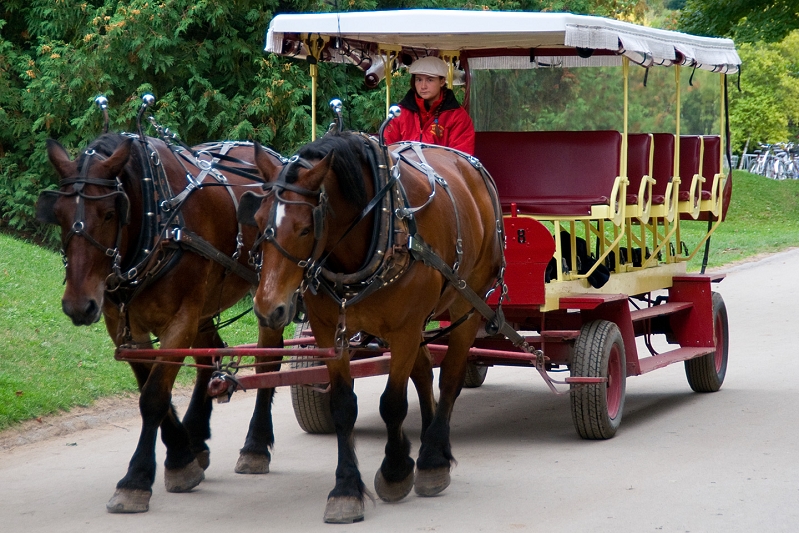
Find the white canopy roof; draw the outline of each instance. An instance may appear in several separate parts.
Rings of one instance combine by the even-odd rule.
[[[741,62],[732,40],[694,36],[678,32],[656,29],[599,17],[559,13],[447,10],[399,10],[385,11],[277,15],[270,23],[266,39],[266,51],[289,55],[307,55],[307,48],[285,47],[286,41],[297,40],[300,34],[311,34],[374,47],[385,46],[442,51],[454,51],[471,56],[489,56],[469,60],[470,68],[530,68],[530,58],[506,53],[510,50],[522,51],[546,48],[550,57],[552,49],[562,48],[566,49],[583,48],[610,52],[617,57],[599,54],[587,59],[572,57],[571,63],[589,65],[610,64],[622,54],[642,65],[678,63],[721,72],[736,72]]]

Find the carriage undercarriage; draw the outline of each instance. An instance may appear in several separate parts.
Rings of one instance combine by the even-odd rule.
[[[711,290],[713,285],[723,280],[723,275],[684,274],[670,275],[661,266],[660,278],[645,272],[618,273],[612,276],[627,286],[646,287],[647,291],[633,296],[611,292],[570,292],[567,288],[554,283],[547,287],[547,300],[558,299],[558,309],[543,312],[510,303],[503,304],[506,320],[535,351],[531,352],[516,347],[502,335],[488,335],[483,328],[470,351],[466,387],[480,386],[490,366],[524,367],[539,371],[552,391],[558,394],[570,393],[573,418],[578,435],[586,439],[609,438],[615,434],[623,409],[626,377],[642,375],[674,363],[684,362],[689,385],[697,392],[714,392],[721,387],[727,363],[727,316],[721,296]],[[249,345],[218,349],[148,349],[118,348],[116,358],[121,361],[182,360],[187,357],[213,357],[217,374],[209,385],[209,394],[225,403],[235,391],[291,386],[295,413],[302,428],[311,433],[333,432],[326,389],[329,378],[324,361],[341,356],[335,348],[316,348],[312,335],[285,340],[285,348],[259,348]],[[365,345],[351,344],[351,377],[358,378],[388,374],[391,354],[389,349],[372,342]],[[445,335],[427,345],[435,367],[440,364],[447,350],[447,339]],[[256,365],[241,365],[243,357],[275,358],[275,362]],[[670,346],[660,353],[653,347],[652,338],[664,339]],[[247,366],[258,366],[263,370],[256,373],[237,373]],[[640,351],[635,339],[643,339],[646,352]],[[591,394],[602,400],[597,402],[584,401]],[[551,376],[566,370],[570,374],[563,378]],[[678,263],[671,270],[685,270]]]

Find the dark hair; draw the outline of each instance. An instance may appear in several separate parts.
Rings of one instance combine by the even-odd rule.
[[[347,196],[356,207],[365,207],[367,200],[362,165],[368,163],[367,157],[365,153],[365,140],[359,135],[355,135],[349,132],[344,132],[333,134],[327,134],[316,140],[302,147],[297,153],[300,157],[310,160],[321,160],[332,151],[335,155],[332,165],[332,171],[336,174],[340,188],[348,192]],[[297,180],[296,166],[287,173],[286,182],[291,183]]]

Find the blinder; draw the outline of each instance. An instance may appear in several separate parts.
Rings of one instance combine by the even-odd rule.
[[[58,225],[59,223],[55,215],[54,208],[56,202],[61,195],[59,191],[47,190],[40,193],[39,197],[36,203],[36,214],[35,216],[38,221],[47,224],[51,224]]]
[[[35,218],[40,222],[47,224],[59,225],[59,221],[55,215],[55,202],[62,196],[71,196],[71,194],[65,194],[59,191],[49,190],[41,192],[37,200]],[[128,196],[124,192],[120,191],[116,194],[115,207],[120,224],[123,226],[130,224],[130,202]],[[87,198],[92,200],[92,197]]]
[[[260,208],[265,195],[259,195],[252,191],[247,191],[240,197],[237,212],[237,218],[239,223],[250,226],[257,226],[254,216]]]
[[[120,191],[116,199],[116,207],[118,219],[123,226],[130,224],[130,202],[129,197],[125,193]]]

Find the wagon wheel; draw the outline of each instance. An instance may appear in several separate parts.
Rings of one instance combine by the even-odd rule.
[[[575,344],[571,368],[571,377],[605,377],[609,379],[606,383],[572,385],[571,398],[572,418],[578,434],[585,439],[608,439],[613,437],[621,422],[625,398],[626,380],[626,359],[623,339],[617,325],[605,320],[597,320],[584,324]]]
[[[467,363],[467,368],[464,383],[464,387],[469,388],[475,388],[479,387],[484,383],[488,370],[488,366],[471,363]]]
[[[299,425],[303,431],[313,434],[326,434],[336,432],[330,406],[330,393],[322,392],[314,388],[324,388],[327,384],[314,384],[312,388],[301,385],[294,385],[290,387],[293,410]],[[319,361],[302,360],[305,359],[312,359],[310,356],[306,357],[298,356],[296,361],[291,362],[289,366],[293,369],[305,368],[322,365]],[[310,330],[307,321],[300,324],[296,324],[294,338],[299,338],[306,335]]]
[[[685,370],[690,387],[697,392],[715,392],[720,389],[724,380],[727,368],[729,335],[726,306],[720,293],[712,292],[713,330],[716,348],[715,352],[693,359],[685,361]]]

